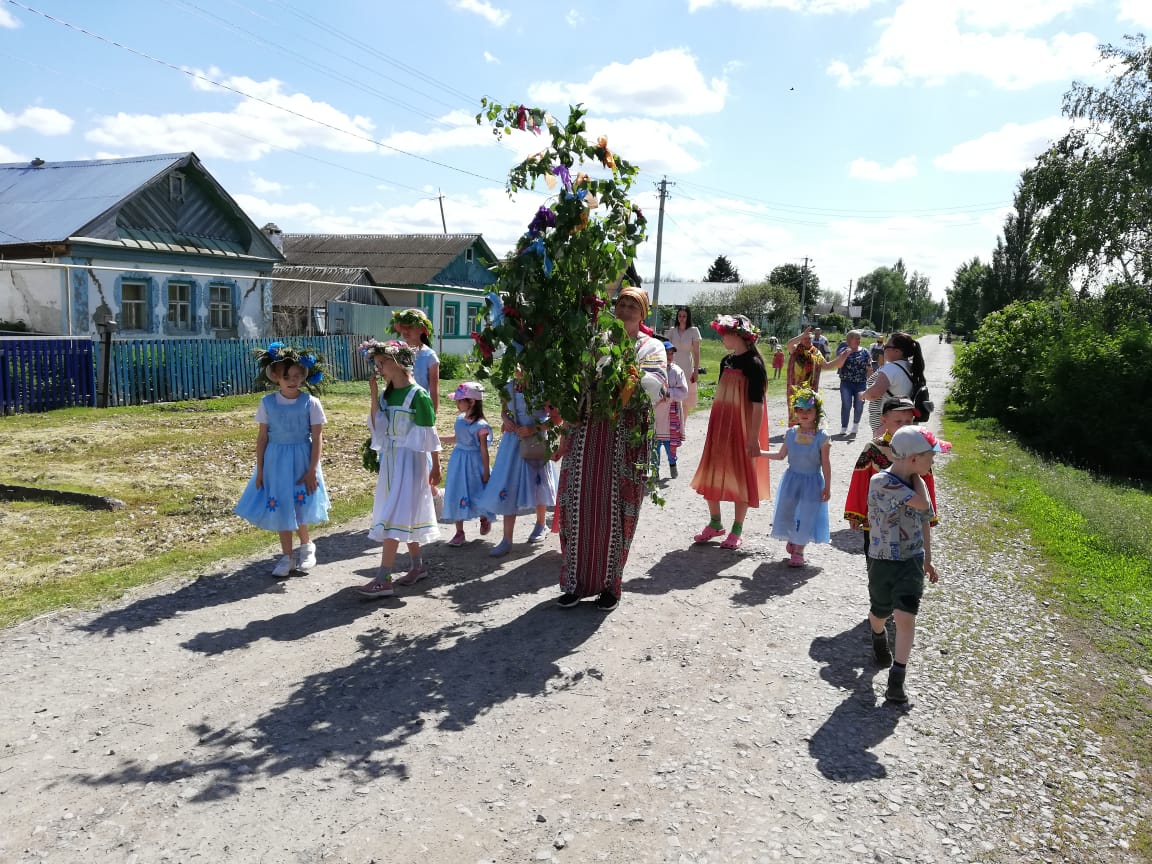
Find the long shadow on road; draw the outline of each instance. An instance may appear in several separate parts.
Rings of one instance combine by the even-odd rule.
[[[836,782],[851,783],[887,777],[887,769],[872,750],[893,733],[903,714],[901,708],[876,702],[872,681],[878,671],[872,662],[868,621],[864,620],[853,628],[831,637],[818,637],[811,643],[809,657],[823,664],[820,673],[821,678],[838,689],[849,691],[848,695],[809,740],[809,751],[822,775]]]
[[[627,581],[624,587],[626,592],[655,595],[684,590],[691,590],[718,579],[734,582],[739,590],[732,597],[733,603],[750,606],[763,604],[776,597],[782,597],[792,593],[822,571],[817,567],[790,568],[784,561],[762,562],[750,576],[723,572],[739,565],[746,556],[740,553],[721,549],[717,545],[697,544],[687,548],[670,551],[644,575]]]
[[[250,563],[235,571],[225,571],[203,576],[172,591],[141,598],[122,607],[106,611],[81,626],[80,630],[111,637],[120,632],[132,632],[155,626],[184,613],[248,600],[265,593],[280,593],[284,591],[283,583],[270,577],[272,559]],[[337,532],[316,540],[318,555],[323,562],[355,557],[374,545],[363,532]]]
[[[575,610],[559,611],[551,598],[504,625],[487,628],[476,622],[460,621],[431,634],[409,637],[378,629],[360,636],[360,657],[346,666],[308,676],[284,703],[270,709],[251,724],[216,727],[204,723],[189,727],[201,755],[160,764],[126,761],[116,770],[101,775],[77,774],[75,782],[95,786],[168,782],[185,777],[202,787],[194,800],[216,800],[235,794],[246,784],[295,771],[317,770],[318,765],[340,763],[359,778],[406,777],[409,769],[396,754],[429,724],[444,732],[464,731],[494,707],[513,699],[541,696],[576,687],[598,673],[593,669],[563,675],[555,664],[586,641],[605,618],[591,603]]]

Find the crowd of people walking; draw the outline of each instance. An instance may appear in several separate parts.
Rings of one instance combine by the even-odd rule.
[[[431,347],[432,323],[420,309],[397,312],[392,323],[399,340],[364,342],[359,349],[371,363],[368,454],[379,466],[369,537],[382,545],[376,576],[354,589],[365,599],[385,598],[428,577],[422,549],[442,539],[440,523],[455,526],[448,547],[463,547],[471,522],[484,537],[498,521],[503,533],[487,554],[497,558],[511,551],[518,517],[534,517],[527,543],[540,543],[551,529],[560,538],[559,608],[571,609],[589,597],[599,610],[610,611],[620,603],[623,575],[644,500],[660,475],[662,450],[674,481],[688,417],[698,404],[701,334],[685,307],[662,339],[645,326],[650,301],[643,288],[621,281],[612,307],[630,342],[637,386],[625,390],[613,416],[563,424],[559,449],[550,451],[547,433],[560,419],[526,391],[520,374],[500,392],[500,440],[492,456],[493,429],[484,412],[484,386],[466,380],[449,396],[458,411],[451,436],[437,434],[439,359]],[[907,701],[903,685],[924,579],[938,579],[931,560],[931,531],[936,515],[931,456],[946,446],[916,422],[917,409],[910,397],[924,382],[924,362],[919,343],[907,333],[894,333],[883,343],[881,363],[861,345],[862,333],[850,330],[833,358],[822,333],[808,327],[771,352],[775,378],[786,365],[787,428],[777,449],[771,449],[766,397],[769,378],[756,327],[743,315],[719,315],[711,324],[728,353],[722,358],[698,465],[688,486],[704,498],[709,520],[692,542],[740,550],[749,511],[772,497],[769,461],[787,462],[776,491],[769,536],[783,541],[788,567],[805,567],[808,544],[830,543],[831,445],[820,386],[821,372],[838,371],[841,437],[857,436],[865,402],[870,404],[870,436],[854,466],[843,515],[851,529],[863,531],[875,661],[891,668],[887,697],[894,702]],[[258,403],[256,467],[235,511],[241,518],[279,534],[282,550],[272,575],[306,572],[317,563],[308,528],[327,519],[329,502],[321,468],[325,414],[313,391],[324,378],[316,357],[275,342],[258,357],[263,375],[276,390]],[[408,568],[394,574],[400,543],[408,549]],[[893,615],[898,636],[890,649],[885,623]],[[439,457],[445,444],[454,446],[445,471]],[[733,505],[731,526],[725,530],[723,503]]]

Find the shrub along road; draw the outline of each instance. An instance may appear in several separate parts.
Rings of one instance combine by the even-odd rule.
[[[348,588],[369,578],[378,557],[361,520],[319,538],[320,565],[308,576],[272,581],[269,560],[233,562],[209,577],[158,584],[95,612],[55,614],[0,632],[0,805],[0,861],[514,862],[521,861],[623,862],[898,861],[931,862],[1132,862],[1139,815],[1150,810],[1138,775],[1084,720],[1083,697],[1108,674],[1082,654],[1072,627],[1020,587],[1035,559],[1024,540],[995,536],[995,520],[948,482],[947,458],[939,459],[943,522],[936,536],[941,583],[928,592],[909,675],[912,710],[882,704],[884,677],[870,663],[860,535],[835,529],[832,546],[810,547],[809,568],[789,569],[780,542],[769,539],[770,505],[750,514],[741,552],[690,546],[690,536],[707,520],[703,501],[688,487],[707,424],[702,413],[692,418],[679,479],[665,487],[666,507],[645,505],[619,609],[606,615],[587,603],[567,612],[556,607],[557,539],[492,560],[479,538],[460,549],[429,547],[434,576],[390,602],[361,602]],[[855,457],[864,442],[834,440],[833,529]],[[927,341],[933,395],[942,401],[952,349]],[[769,404],[775,436],[783,432],[780,397]],[[832,375],[823,390],[834,415],[838,399]]]

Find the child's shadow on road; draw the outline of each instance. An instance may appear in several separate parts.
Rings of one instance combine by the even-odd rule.
[[[783,561],[760,564],[750,576],[724,574],[724,571],[738,564],[746,557],[742,553],[723,549],[713,544],[696,544],[688,548],[670,551],[643,576],[627,581],[624,590],[640,594],[657,595],[676,591],[693,589],[718,579],[736,580],[739,590],[732,597],[733,603],[749,606],[762,604],[775,597],[782,597],[790,594],[821,572],[821,568],[809,565],[802,568],[790,568]]]
[[[823,776],[836,782],[853,783],[887,777],[887,769],[872,750],[893,733],[903,714],[899,707],[883,703],[877,705],[872,681],[879,671],[872,661],[869,623],[865,620],[853,628],[831,637],[817,637],[811,644],[809,656],[823,665],[820,671],[821,679],[850,693],[809,740],[809,754],[816,759],[818,769]]]

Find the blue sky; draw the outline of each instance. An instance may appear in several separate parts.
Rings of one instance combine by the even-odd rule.
[[[607,134],[611,148],[643,169],[635,194],[651,218],[652,238],[641,251],[638,269],[647,278],[653,273],[657,181],[675,182],[667,203],[662,271],[666,278],[700,279],[716,255],[727,255],[747,281],[762,278],[772,267],[810,257],[824,287],[845,291],[849,281],[898,258],[927,275],[939,297],[964,259],[991,252],[1021,169],[1068,125],[1060,116],[1061,98],[1073,80],[1102,81],[1097,46],[1136,32],[1152,33],[1152,0],[640,0],[541,2],[514,0],[327,0],[170,0],[164,4],[139,0],[0,0],[0,162],[72,160],[194,150],[258,225],[272,220],[288,232],[424,232],[441,230],[440,192],[449,232],[481,232],[498,254],[508,251],[540,203],[530,194],[509,202],[502,185],[511,164],[539,148],[529,135],[502,147],[472,121],[482,96],[543,106],[562,118],[570,102],[586,103],[591,135]]]

